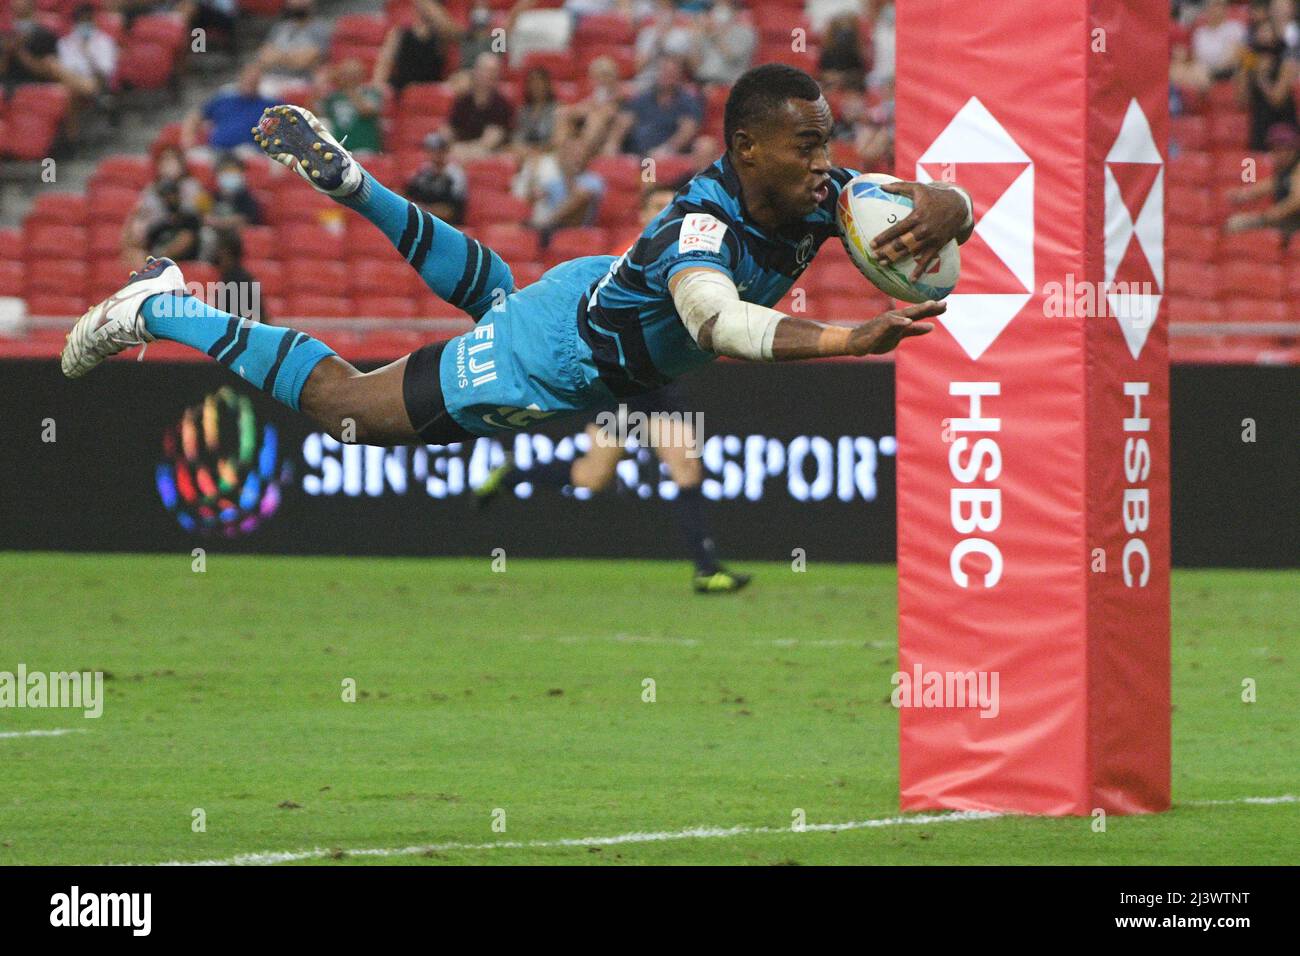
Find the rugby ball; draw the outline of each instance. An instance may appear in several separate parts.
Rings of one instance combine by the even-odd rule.
[[[938,258],[921,278],[913,283],[910,277],[916,263],[911,255],[891,264],[877,259],[870,250],[869,243],[874,237],[910,215],[914,203],[909,197],[880,189],[882,184],[901,181],[896,177],[880,173],[867,173],[856,177],[845,184],[838,197],[836,217],[840,237],[849,256],[859,270],[878,288],[893,298],[914,303],[945,298],[956,286],[960,271],[960,250],[954,239],[941,250]]]

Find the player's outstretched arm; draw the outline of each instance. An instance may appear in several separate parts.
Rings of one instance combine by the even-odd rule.
[[[669,288],[684,325],[701,348],[726,356],[756,361],[787,361],[813,358],[880,354],[896,348],[903,338],[927,334],[934,326],[921,320],[942,314],[946,307],[941,303],[931,301],[886,312],[852,329],[789,316],[763,306],[741,301],[737,289],[729,277],[715,269],[702,267],[684,269],[669,280]]]

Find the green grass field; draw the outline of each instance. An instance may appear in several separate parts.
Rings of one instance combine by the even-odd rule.
[[[895,569],[882,566],[759,566],[752,590],[731,599],[690,596],[682,564],[510,560],[507,573],[492,573],[485,560],[266,559],[209,555],[206,574],[191,573],[189,556],[83,556],[1,553],[0,670],[106,670],[105,715],[94,721],[67,710],[0,710],[0,864],[78,864],[208,860],[279,851],[325,851],[302,862],[449,864],[958,864],[962,863],[1187,864],[1296,863],[1300,804],[1205,803],[1300,793],[1296,748],[1299,614],[1294,573],[1179,571],[1174,575],[1174,811],[1159,816],[1110,818],[1106,834],[1093,833],[1088,819],[946,820],[825,832],[790,832],[792,809],[804,808],[809,825],[896,817],[897,714],[886,702],[896,659]],[[697,828],[746,829],[722,835],[571,845],[556,841]],[[431,847],[394,856],[366,856],[348,850]],[[1241,703],[1242,678],[1258,681],[1258,703]],[[356,680],[357,702],[342,701],[344,678]],[[40,729],[74,729],[65,736],[12,736]],[[642,702],[644,678],[655,680],[656,702]],[[206,814],[206,832],[192,832],[193,809]],[[504,810],[506,832],[493,832],[496,809]]]

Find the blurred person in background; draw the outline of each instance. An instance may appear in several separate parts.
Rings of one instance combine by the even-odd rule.
[[[696,175],[702,172],[715,163],[723,151],[718,142],[713,136],[706,134],[700,134],[692,141],[689,154],[690,166],[687,172],[668,183],[666,187],[675,192],[683,187]]]
[[[1224,230],[1230,234],[1253,229],[1277,229],[1280,234],[1280,241],[1284,246],[1293,234],[1300,231],[1300,132],[1293,124],[1277,123],[1267,132],[1266,143],[1270,151],[1273,165],[1272,174],[1251,185],[1229,192],[1229,201],[1241,206],[1262,199],[1270,199],[1271,205],[1262,211],[1237,213],[1228,219]]]
[[[198,158],[231,151],[240,152],[249,156],[258,155],[250,130],[259,122],[263,110],[276,103],[260,95],[261,68],[255,63],[250,63],[241,70],[234,85],[219,91],[198,109],[190,112],[184,119],[181,129],[181,146],[190,154]]]
[[[424,164],[406,185],[405,196],[433,215],[454,225],[463,224],[468,197],[468,184],[466,175],[460,166],[450,161],[448,140],[442,134],[434,132],[426,135],[423,145],[426,151],[426,159]]]
[[[1267,149],[1267,137],[1271,128],[1278,123],[1297,126],[1297,110],[1294,91],[1297,75],[1297,65],[1294,59],[1286,56],[1286,48],[1271,19],[1265,19],[1256,25],[1249,52],[1246,56],[1240,81],[1244,86],[1250,117],[1248,149],[1259,151]]]
[[[502,71],[501,58],[493,53],[482,53],[474,63],[470,87],[459,95],[453,102],[447,122],[447,133],[452,141],[452,156],[462,162],[491,155],[507,143],[514,121],[514,109],[499,88]]]
[[[758,35],[747,13],[739,9],[736,0],[716,0],[708,13],[699,18],[690,55],[694,77],[701,83],[731,85],[751,66],[758,43]]]
[[[852,14],[843,14],[830,20],[826,29],[818,62],[821,83],[825,89],[852,91],[861,91],[864,87],[868,70],[867,58],[864,52],[858,17]]]
[[[626,127],[622,123],[620,118],[625,101],[617,67],[613,59],[607,56],[601,56],[594,59],[588,68],[589,95],[577,103],[560,107],[557,119],[560,137],[567,139],[580,139],[587,156],[611,155],[619,152]]]
[[[74,10],[72,30],[58,40],[57,54],[65,85],[70,88],[72,94],[69,114],[65,121],[65,133],[71,140],[76,138],[82,114],[86,109],[95,107],[112,112],[114,108],[111,99],[118,57],[118,47],[112,37],[97,27],[95,21],[95,7],[89,3],[80,5]]]
[[[565,140],[558,144],[555,152],[537,153],[527,158],[516,175],[511,189],[516,196],[532,205],[530,223],[539,233],[544,245],[556,229],[594,224],[605,189],[603,178],[586,169],[587,158],[579,141]]]
[[[395,92],[399,92],[410,83],[440,82],[446,78],[448,45],[461,37],[464,32],[438,0],[416,0],[413,6],[414,18],[409,25],[395,26],[388,31],[374,66],[372,81],[381,87],[387,85]]]
[[[896,35],[895,8],[892,0],[868,0],[868,16],[870,43],[867,53],[872,65],[867,77],[867,87],[871,90],[878,90],[887,87],[892,91],[895,74],[895,45]]]
[[[242,227],[262,224],[262,214],[259,204],[247,186],[243,163],[235,154],[227,154],[218,161],[215,168],[215,179],[216,187],[209,206],[203,218],[202,258],[215,262],[218,235],[225,232],[238,232]]]
[[[57,53],[58,37],[37,20],[34,0],[13,0],[11,25],[7,31],[0,35],[0,80],[6,89],[25,83],[62,82],[64,76]]]
[[[360,60],[351,57],[331,69],[333,90],[321,101],[320,114],[336,137],[345,142],[350,150],[364,154],[383,152],[381,117],[384,101],[380,88],[365,81],[364,67]]]
[[[550,73],[542,67],[533,67],[526,75],[523,88],[523,103],[516,117],[516,125],[513,138],[513,145],[520,150],[547,148],[555,141],[559,112],[559,108]]]
[[[184,208],[180,188],[176,182],[166,181],[158,184],[156,191],[163,206],[163,215],[150,226],[145,235],[144,248],[147,253],[156,257],[164,257],[179,261],[197,258],[200,249],[202,222],[198,215]]]
[[[1300,21],[1296,18],[1300,17],[1300,13],[1297,9],[1296,0],[1271,0],[1269,7],[1269,14],[1274,24],[1275,29],[1286,46],[1287,53],[1292,56],[1300,55]]]
[[[1247,32],[1245,24],[1228,16],[1228,5],[1226,0],[1209,0],[1200,23],[1193,29],[1191,47],[1193,60],[1205,71],[1212,83],[1231,78],[1237,71],[1246,48]]]
[[[270,31],[265,42],[256,54],[256,62],[263,70],[261,93],[274,98],[287,87],[310,84],[316,69],[327,57],[332,31],[331,21],[317,15],[314,0],[285,0],[282,17]]]
[[[221,230],[216,235],[213,255],[211,260],[218,271],[218,280],[221,284],[219,300],[208,304],[239,317],[266,323],[270,321],[261,297],[256,278],[243,265],[243,245],[239,232],[235,230]]]
[[[134,255],[138,262],[138,251],[147,248],[146,238],[151,228],[166,216],[168,209],[162,193],[165,189],[174,185],[179,193],[181,209],[198,217],[208,207],[209,199],[202,185],[188,172],[184,154],[178,146],[166,146],[158,151],[154,160],[154,181],[142,190],[124,228],[123,245],[128,255]]]
[[[459,50],[459,59],[461,67],[461,74],[467,78],[467,72],[483,54],[495,54],[504,52],[504,49],[494,49],[494,38],[492,30],[492,12],[487,3],[478,0],[471,8],[468,18],[468,29],[462,34]]]
[[[660,61],[666,57],[685,57],[691,54],[696,42],[694,26],[690,18],[680,12],[673,0],[655,0],[652,14],[636,35],[634,50],[636,58],[636,74],[633,81],[639,90],[648,90],[654,85]]]
[[[681,61],[675,57],[664,57],[659,63],[654,86],[629,101],[619,120],[624,132],[623,151],[642,156],[685,153],[703,121],[703,105],[694,90],[688,86],[685,70]]]

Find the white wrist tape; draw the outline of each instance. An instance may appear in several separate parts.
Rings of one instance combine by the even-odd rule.
[[[711,330],[709,349],[717,354],[752,360],[771,360],[776,327],[785,316],[775,310],[759,305],[741,301],[735,285],[727,276],[714,269],[702,269],[687,275],[676,285],[673,297],[678,313],[691,336],[698,344],[701,329],[709,319],[716,318]]]
[[[936,187],[953,190],[963,199],[967,208],[967,216],[962,226],[963,230],[972,227],[974,221],[973,216],[973,202],[968,192],[963,188],[952,183],[936,181],[929,184]]]

